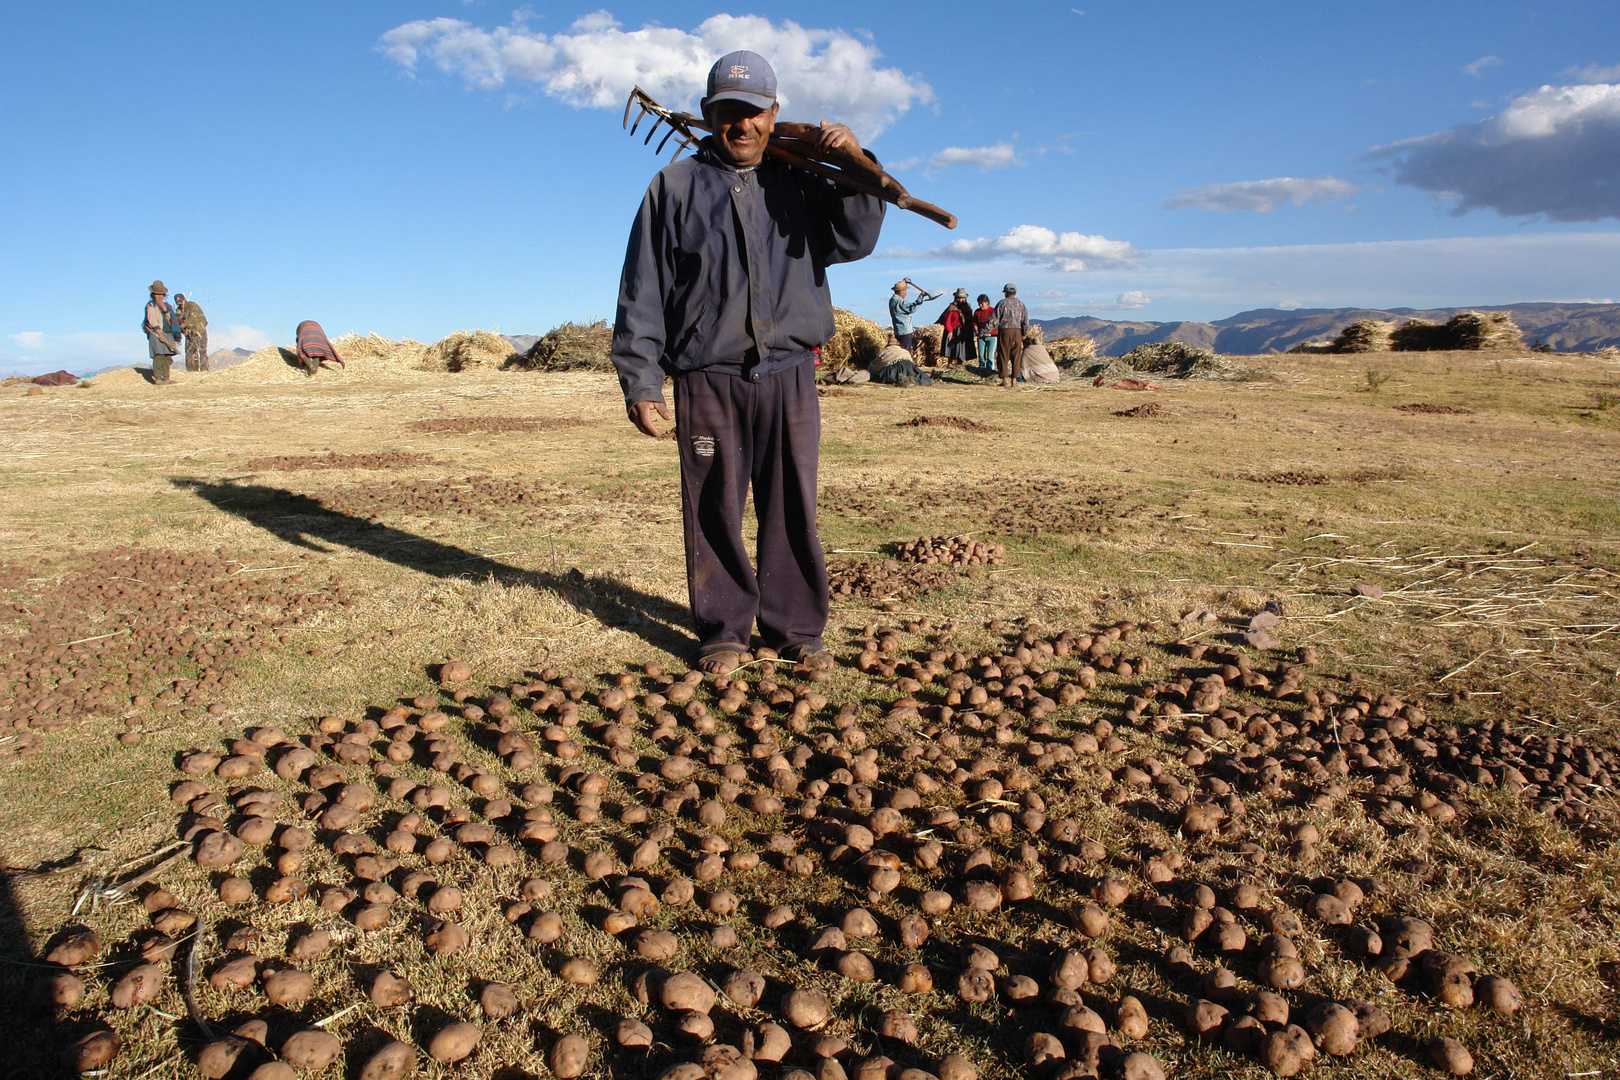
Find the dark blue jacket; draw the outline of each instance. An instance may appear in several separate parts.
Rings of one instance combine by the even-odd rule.
[[[875,197],[856,194],[768,157],[752,170],[737,170],[725,162],[706,139],[696,155],[664,167],[652,181],[631,231],[622,274],[611,355],[628,405],[643,401],[663,401],[663,376],[718,366],[756,380],[805,362],[835,331],[825,267],[866,257],[877,244],[886,204]]]

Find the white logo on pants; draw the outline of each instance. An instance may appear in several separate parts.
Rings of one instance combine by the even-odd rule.
[[[708,457],[713,457],[715,452],[715,441],[714,437],[706,435],[693,436],[692,444],[694,452],[697,456]]]

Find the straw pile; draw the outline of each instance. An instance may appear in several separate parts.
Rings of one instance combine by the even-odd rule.
[[[457,331],[424,350],[420,367],[426,370],[456,373],[476,368],[503,366],[516,355],[510,344],[498,334],[483,330]],[[347,359],[340,346],[336,346],[340,355]]]
[[[1088,336],[1075,336],[1056,339],[1046,345],[1047,350],[1056,364],[1062,367],[1067,367],[1079,362],[1092,360],[1096,355],[1096,341]]]
[[[1447,349],[1447,339],[1443,325],[1420,319],[1411,319],[1395,329],[1391,336],[1391,344],[1394,351],[1427,351]]]
[[[606,370],[610,368],[612,328],[605,320],[598,319],[586,323],[565,322],[547,332],[522,357],[513,357],[508,366],[541,371]]]
[[[1178,378],[1213,378],[1231,374],[1234,368],[1210,350],[1181,342],[1169,341],[1139,345],[1119,358],[1124,365],[1136,371]]]
[[[1385,352],[1390,350],[1394,323],[1385,321],[1363,319],[1351,323],[1342,330],[1330,347],[1330,351],[1338,353]]]
[[[1455,350],[1476,350],[1506,348],[1520,348],[1524,345],[1522,332],[1508,312],[1462,312],[1452,318],[1443,326],[1450,344],[1445,347]]]
[[[364,336],[354,334],[341,336],[331,343],[337,354],[346,364],[364,368],[385,367],[401,364],[414,367],[420,366],[429,347],[410,339],[399,341],[385,338],[374,332]],[[292,361],[289,350],[286,361]]]
[[[887,332],[876,323],[835,306],[833,310],[836,331],[822,348],[823,367],[829,371],[834,371],[847,364],[865,368],[883,348],[887,338]]]
[[[943,328],[937,324],[931,324],[926,326],[916,327],[914,331],[913,359],[916,364],[926,366],[937,366],[940,360],[942,351]]]

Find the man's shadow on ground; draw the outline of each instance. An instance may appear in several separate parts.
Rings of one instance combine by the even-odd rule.
[[[686,611],[681,606],[603,575],[586,575],[574,567],[561,573],[522,569],[448,544],[332,509],[314,497],[267,485],[172,478],[171,483],[297,547],[324,553],[336,545],[368,554],[422,574],[448,579],[492,579],[504,586],[526,585],[553,593],[606,626],[632,632],[654,647],[679,656],[692,652],[697,640],[685,627]]]

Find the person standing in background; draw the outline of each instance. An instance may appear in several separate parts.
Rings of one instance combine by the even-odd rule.
[[[143,315],[142,328],[147,337],[154,384],[165,385],[169,383],[172,357],[179,352],[173,322],[174,312],[167,300],[167,288],[161,280],[155,280],[149,288],[149,298]]]
[[[912,285],[910,278],[904,278],[892,286],[893,294],[888,302],[893,332],[900,347],[911,353],[914,345],[913,313],[925,302],[935,298],[919,287],[916,299],[908,300],[907,295]]]
[[[990,304],[988,295],[980,294],[977,298],[977,307],[974,312],[974,321],[979,369],[979,374],[988,375],[995,367],[997,348],[996,310]]]
[[[998,372],[1000,376],[1000,385],[1005,388],[1011,387],[1022,378],[1022,357],[1024,338],[1030,325],[1026,306],[1016,297],[1017,286],[1008,282],[1003,288],[1004,298],[995,308],[997,330]]]
[[[178,292],[175,299],[178,316],[178,327],[184,338],[186,371],[205,372],[209,370],[207,343],[207,319],[199,304]]]
[[[958,287],[954,294],[952,302],[941,314],[937,321],[942,328],[940,359],[946,365],[970,363],[976,356],[974,315],[967,302],[967,290]]]

